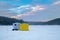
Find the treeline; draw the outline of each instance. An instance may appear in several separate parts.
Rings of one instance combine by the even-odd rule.
[[[31,22],[27,21],[29,22],[25,21],[24,22],[21,18],[20,20],[12,18],[4,17],[0,16],[0,25],[12,25],[12,24],[17,22],[22,23],[28,23],[30,25],[60,25],[60,18],[57,18],[53,20],[51,20],[47,22]]]
[[[0,25],[11,25],[16,22],[22,22],[24,20],[19,20],[12,18],[4,17],[0,16]]]

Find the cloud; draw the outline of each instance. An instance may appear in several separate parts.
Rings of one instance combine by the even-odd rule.
[[[36,12],[35,15],[26,17],[21,18],[26,21],[42,21],[46,22],[44,21],[48,21],[58,18],[60,18],[60,5],[59,4],[57,5],[52,5],[48,6],[47,10],[43,5],[42,7],[46,10],[43,11],[39,10],[39,12]],[[33,8],[37,6],[35,6],[32,8],[36,10],[37,9]],[[41,6],[40,5],[40,7],[41,7]],[[37,7],[37,8],[38,8],[39,7]],[[35,12],[35,11],[34,10],[34,12]],[[34,13],[33,12],[33,14],[34,14]],[[30,20],[28,20],[28,19],[29,19]]]
[[[13,8],[14,6],[6,2],[0,2],[0,8],[5,9]]]
[[[12,15],[9,11],[8,13],[8,9],[9,9],[14,7],[16,7],[6,2],[0,2],[0,16],[4,16],[9,17],[13,15],[13,13]]]
[[[54,5],[59,5],[60,3],[60,1],[57,1],[52,4]]]
[[[10,11],[15,12],[18,14],[15,16],[10,17],[12,18],[18,18],[27,16],[34,15],[36,13],[34,12],[45,10],[46,8],[42,6],[38,5],[33,6],[29,5],[25,5],[15,8],[9,9]]]
[[[41,10],[39,11],[44,10],[46,9],[46,8],[42,6],[38,5],[37,5],[33,7],[32,6],[32,11],[34,11],[35,12]]]

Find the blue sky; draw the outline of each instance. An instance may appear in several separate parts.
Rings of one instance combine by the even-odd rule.
[[[0,2],[6,2],[11,4],[12,5],[17,6],[29,4],[41,4],[48,5],[58,0],[0,0]]]
[[[2,2],[6,2],[11,4],[12,5],[17,6],[29,4],[33,1],[31,0],[0,0]]]
[[[22,19],[27,21],[44,21],[51,20],[56,18],[60,18],[60,0],[0,0],[0,16],[14,17],[15,18]],[[28,19],[29,19],[30,20],[28,20]]]

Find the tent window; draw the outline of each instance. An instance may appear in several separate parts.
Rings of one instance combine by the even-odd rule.
[[[15,25],[16,27],[16,24]]]

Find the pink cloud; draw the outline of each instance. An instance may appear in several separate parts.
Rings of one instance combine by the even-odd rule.
[[[52,4],[54,5],[59,5],[60,3],[60,1],[57,1]]]
[[[34,15],[36,13],[34,12],[41,11],[42,11],[46,9],[45,7],[38,5],[30,7],[33,9],[31,11],[21,14],[20,14],[16,16],[12,16],[11,18],[19,18],[27,16]],[[23,5],[23,7],[24,7],[24,6]],[[29,9],[29,8],[28,7],[28,9]]]
[[[31,10],[35,12],[38,11],[45,10],[47,8],[37,5],[31,8],[34,10]]]

